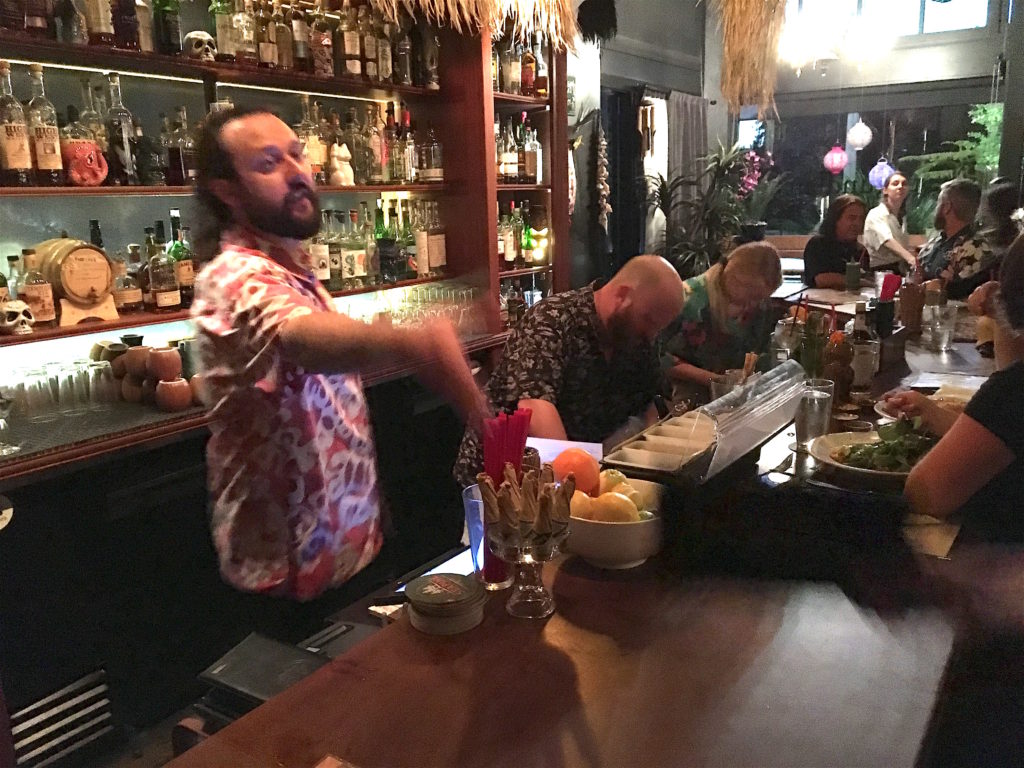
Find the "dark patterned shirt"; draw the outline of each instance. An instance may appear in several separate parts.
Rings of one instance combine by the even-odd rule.
[[[661,382],[656,351],[649,345],[635,344],[606,358],[598,331],[600,327],[594,303],[594,285],[550,297],[531,308],[506,345],[503,358],[490,377],[485,391],[496,409],[514,409],[521,399],[545,400],[555,405],[570,440],[600,443],[633,416],[641,413],[660,390]],[[455,467],[455,477],[464,486],[476,483],[475,476],[482,468],[482,449],[476,434],[466,431]]]
[[[976,287],[990,279],[992,269],[997,263],[996,253],[986,239],[979,234],[975,225],[969,225],[950,238],[940,232],[934,236],[923,246],[918,258],[926,278],[930,280],[941,277],[946,280],[946,290],[949,298],[958,299],[966,298]]]

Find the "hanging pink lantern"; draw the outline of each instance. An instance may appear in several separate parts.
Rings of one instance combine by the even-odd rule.
[[[888,163],[884,155],[873,168],[868,172],[868,179],[871,186],[877,189],[884,188],[888,180],[897,170]]]
[[[863,120],[858,120],[858,122],[849,129],[847,135],[847,145],[858,151],[862,150],[870,144],[873,138],[873,133],[868,125],[863,122]]]
[[[833,175],[837,175],[843,171],[848,162],[848,157],[846,152],[837,144],[823,157],[823,166]]]

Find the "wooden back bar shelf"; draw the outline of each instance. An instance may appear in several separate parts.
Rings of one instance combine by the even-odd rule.
[[[94,46],[78,46],[0,35],[0,57],[18,65],[37,62],[49,67],[98,73],[112,71],[151,80],[153,96],[160,96],[160,83],[172,78],[185,86],[191,82],[209,107],[220,86],[295,93],[373,101],[402,100],[413,102],[421,133],[432,124],[444,148],[445,182],[318,188],[320,195],[403,193],[439,200],[447,238],[447,276],[484,292],[494,309],[487,325],[493,331],[466,341],[465,348],[470,355],[502,347],[509,333],[498,330],[497,302],[501,279],[551,273],[555,291],[569,288],[565,54],[549,53],[550,94],[546,99],[492,92],[490,35],[460,35],[449,29],[440,29],[440,91],[413,86],[377,86],[349,78],[324,79],[309,74],[262,69]],[[179,439],[205,429],[205,412],[157,418],[153,424],[125,431],[111,424],[111,434],[0,462],[0,486],[29,483],[56,470],[76,467],[96,457]],[[495,254],[499,193],[504,202],[512,192],[543,200],[548,210],[551,265],[504,272]],[[517,111],[530,111],[539,127],[545,158],[545,184],[497,184],[493,124],[496,114],[505,118]],[[182,197],[192,195],[191,187],[103,187],[0,188],[0,202],[36,198],[87,197],[95,199],[98,218],[116,210],[119,197]],[[188,311],[169,313],[139,313],[104,322],[38,331],[24,337],[0,337],[0,352],[6,347],[82,335],[117,331],[186,319]],[[426,278],[333,293],[337,298],[436,282],[440,278]],[[371,385],[413,373],[406,365],[365,374],[364,383]]]

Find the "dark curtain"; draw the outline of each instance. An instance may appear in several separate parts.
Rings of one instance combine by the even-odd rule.
[[[602,89],[602,119],[608,145],[609,174],[611,214],[609,224],[609,234],[611,249],[609,265],[612,273],[627,260],[645,251],[645,214],[641,138],[637,128],[637,116],[642,97],[642,88],[627,90]]]

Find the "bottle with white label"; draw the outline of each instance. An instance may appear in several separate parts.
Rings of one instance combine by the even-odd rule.
[[[229,62],[234,60],[234,28],[233,24],[234,6],[232,0],[213,0],[209,7],[209,13],[213,17],[217,50],[215,57],[217,61]]]
[[[35,181],[38,186],[59,186],[64,184],[64,175],[61,155],[59,130],[55,108],[45,95],[42,66],[34,63],[29,66],[32,88],[32,97],[27,106],[27,120],[35,171]]]
[[[356,9],[351,6],[349,0],[344,0],[343,7],[339,10],[340,22],[338,29],[338,43],[337,50],[338,54],[337,73],[355,77],[363,77],[362,37],[359,28]]]
[[[34,328],[51,328],[57,326],[56,309],[53,292],[53,287],[39,271],[40,257],[34,249],[22,249],[22,258],[26,271],[19,285],[18,298],[28,305],[35,319]]]
[[[431,276],[439,277],[444,276],[446,269],[446,240],[445,231],[439,215],[437,202],[433,202],[428,204],[430,209],[430,223],[428,229],[428,244],[429,254],[428,258]]]
[[[331,212],[324,209],[321,213],[321,227],[319,231],[310,242],[309,250],[311,258],[311,270],[315,278],[327,289],[330,281],[330,249],[328,239],[330,231],[330,222]]]
[[[429,203],[424,202],[421,206],[417,206],[417,213],[413,222],[413,235],[416,249],[417,277],[426,277],[430,275],[429,230]]]
[[[142,291],[135,279],[127,273],[127,264],[122,260],[115,260],[114,265],[114,284],[112,293],[115,306],[119,314],[141,312],[144,307]]]
[[[9,62],[0,61],[0,186],[30,186],[34,183],[28,127],[22,105],[13,95]]]
[[[311,70],[310,38],[308,20],[300,5],[296,3],[291,3],[287,18],[292,31],[293,54],[292,59],[295,70],[302,72],[307,72]]]
[[[171,312],[180,310],[182,306],[181,295],[175,274],[176,270],[175,261],[169,254],[161,250],[150,259],[149,265],[150,288],[153,298],[153,302],[157,312]]]

